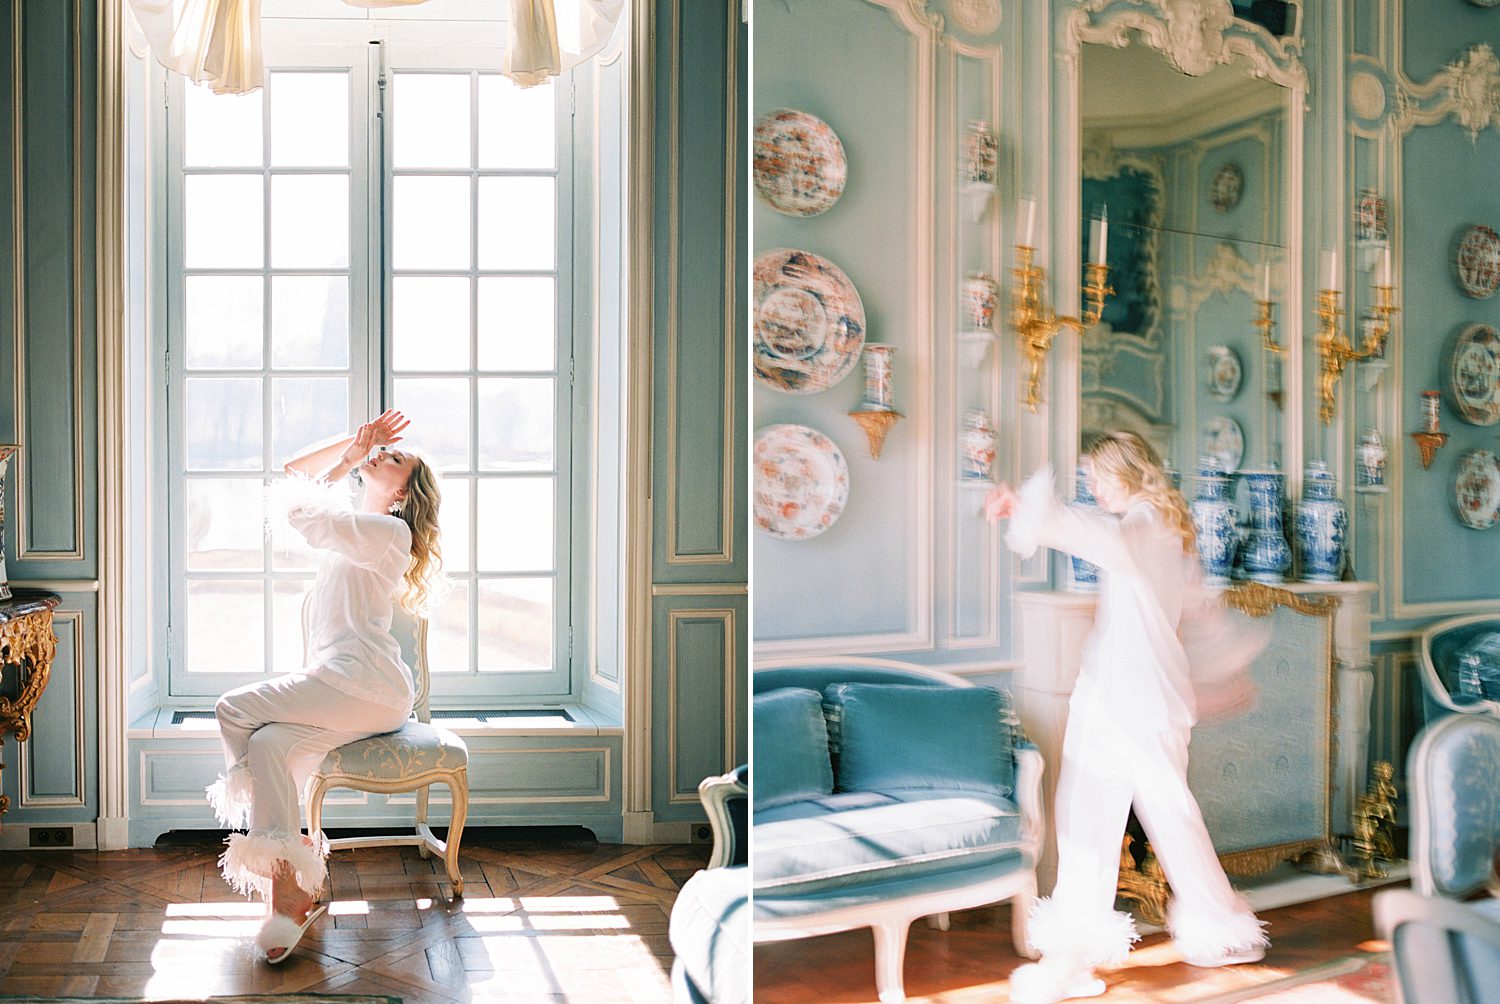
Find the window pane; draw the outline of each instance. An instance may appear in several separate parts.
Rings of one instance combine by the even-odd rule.
[[[428,644],[429,666],[433,674],[467,674],[470,668],[468,603],[470,586],[467,581],[454,581],[450,592],[441,605],[433,611],[430,621]]]
[[[551,277],[486,277],[478,279],[478,365],[482,370],[551,370],[555,368],[556,325],[555,320],[555,280]]]
[[[272,365],[281,368],[346,367],[349,362],[349,277],[341,275],[331,276],[276,276],[271,279],[272,301]]]
[[[394,82],[394,142],[393,163],[395,168],[467,168],[471,166],[470,76],[466,74],[433,74],[397,73]]]
[[[479,627],[479,668],[481,672],[496,672],[551,669],[553,662],[553,580],[549,578],[480,580],[478,615]]]
[[[262,673],[264,669],[264,601],[262,580],[190,580],[187,584],[186,609],[186,658],[189,672],[220,673]]]
[[[271,177],[272,201],[271,231],[272,237],[272,267],[277,268],[346,268],[349,262],[349,178],[345,175],[280,175]]]
[[[503,378],[478,380],[478,461],[481,470],[551,470],[554,465],[554,380],[550,378]]]
[[[264,256],[263,209],[264,189],[262,175],[190,175],[185,178],[184,212],[185,216],[184,263],[187,268],[261,268]]]
[[[187,368],[260,368],[262,359],[264,303],[262,278],[257,276],[187,276],[185,280],[185,360]]]
[[[318,377],[314,378],[279,378],[272,381],[272,404],[273,466],[279,468],[299,451],[308,445],[349,430],[349,380],[343,377]]]
[[[275,72],[270,75],[271,113],[271,161],[274,166],[322,167],[347,167],[349,162],[349,85],[347,73],[307,73]]]
[[[422,451],[439,470],[469,470],[469,430],[470,426],[469,383],[466,378],[451,379],[399,379],[394,381],[394,407],[402,411],[412,422],[407,435],[411,447]]]
[[[478,534],[477,561],[480,572],[549,571],[553,568],[553,478],[506,478],[481,480],[478,489]]]
[[[442,500],[439,519],[445,571],[449,573],[463,573],[470,570],[470,496],[473,480],[448,477],[441,482]]]
[[[191,470],[262,469],[262,381],[258,378],[209,378],[187,377],[186,382],[186,405],[184,419],[187,467]]]
[[[276,672],[292,672],[304,668],[301,616],[304,596],[312,585],[311,580],[283,581],[272,583],[272,670]]]
[[[528,88],[521,88],[504,76],[485,74],[479,78],[479,110],[478,137],[479,167],[484,168],[529,168],[552,169],[556,165],[555,108],[556,94],[553,82]]]
[[[396,370],[467,370],[470,366],[470,281],[467,277],[398,277],[393,280],[393,365]]]
[[[485,177],[479,179],[479,268],[487,269],[551,270],[555,264],[555,179],[548,177]]]
[[[194,479],[186,482],[186,509],[187,567],[191,570],[229,570],[260,571],[264,562],[264,494],[261,479]]]
[[[260,92],[243,95],[215,95],[208,86],[184,83],[184,164],[188,167],[260,167],[263,163],[262,118],[262,96]]]
[[[394,179],[393,266],[399,269],[467,269],[471,266],[470,231],[470,179],[466,177],[399,177]]]

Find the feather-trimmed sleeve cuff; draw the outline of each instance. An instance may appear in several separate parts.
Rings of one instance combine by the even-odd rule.
[[[268,513],[272,521],[279,522],[284,519],[296,523],[300,519],[353,511],[351,493],[347,482],[330,482],[320,479],[313,479],[294,473],[272,481],[268,489]]]
[[[1043,543],[1043,526],[1060,505],[1055,495],[1053,466],[1047,463],[1021,485],[1005,539],[1009,548],[1028,559]]]

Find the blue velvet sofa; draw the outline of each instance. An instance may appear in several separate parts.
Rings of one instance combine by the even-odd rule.
[[[903,963],[909,924],[918,917],[931,916],[946,930],[947,912],[1012,900],[1013,933],[1018,951],[1029,954],[1024,926],[1036,891],[1035,869],[1043,834],[1040,797],[1041,757],[1034,747],[1018,740],[1007,696],[947,674],[884,660],[846,658],[824,662],[758,667],[753,674],[756,782],[752,790],[753,931],[756,943],[783,940],[867,927],[874,932],[877,993],[883,1002],[904,1000]]]
[[[1500,715],[1500,618],[1491,613],[1448,618],[1433,625],[1424,632],[1419,641],[1419,673],[1422,685],[1424,721],[1430,723],[1453,713]],[[1467,682],[1463,679],[1466,659],[1471,660],[1472,674]]]
[[[1412,890],[1386,890],[1375,895],[1374,910],[1378,933],[1392,944],[1400,999],[1405,1004],[1459,1004],[1500,1001],[1500,899],[1465,900],[1494,880],[1492,870],[1500,843],[1500,719],[1478,715],[1449,715],[1425,727],[1414,742],[1408,758],[1407,782],[1411,805],[1411,842]]]

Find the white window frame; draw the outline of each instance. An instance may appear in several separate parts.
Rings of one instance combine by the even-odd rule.
[[[583,552],[590,542],[590,448],[595,432],[587,414],[588,393],[573,394],[572,374],[587,369],[593,332],[575,320],[581,309],[574,304],[588,292],[571,289],[574,274],[589,275],[593,265],[577,258],[597,254],[590,242],[593,221],[574,218],[575,201],[583,218],[591,215],[586,202],[574,197],[572,83],[566,75],[557,85],[559,106],[558,157],[556,443],[554,642],[553,667],[541,673],[478,673],[473,663],[465,674],[435,674],[435,697],[457,708],[577,700],[588,684],[583,645],[572,644],[575,628],[597,611],[582,591],[589,587],[592,556]],[[156,170],[169,210],[161,237],[166,243],[167,324],[156,331],[167,357],[165,389],[158,383],[170,432],[164,463],[175,487],[163,493],[172,503],[158,506],[159,539],[167,543],[169,579],[160,603],[169,616],[157,620],[167,630],[163,641],[169,664],[165,703],[192,707],[224,690],[292,668],[273,664],[269,646],[267,674],[186,673],[183,631],[176,629],[185,610],[184,449],[180,403],[185,376],[183,364],[181,101],[170,109],[166,156]],[[374,126],[363,149],[355,113],[368,98],[372,122],[382,55],[387,75],[419,62],[438,72],[466,61],[482,73],[498,65],[499,46],[486,49],[483,62],[473,47],[455,47],[442,41],[473,35],[474,25],[364,22],[300,22],[267,30],[267,69],[329,66],[319,53],[360,44],[367,54],[367,87],[361,96],[359,69],[351,73],[351,232],[362,203],[373,222],[379,210],[381,193],[373,182],[359,190],[359,174],[371,179],[386,155]],[[382,304],[389,312],[391,271],[379,258],[382,244],[371,225],[350,251],[351,298],[350,423],[390,398],[395,373],[384,361],[390,358],[390,325],[375,323]],[[271,583],[288,579],[311,581],[311,572],[277,572],[268,566],[259,576],[266,581],[268,647],[273,614]],[[438,39],[432,45],[409,45],[389,37],[416,30]],[[474,374],[471,370],[471,462],[477,450]],[[470,562],[470,621],[477,628],[475,580],[491,576],[475,573]],[[312,43],[286,44],[275,39],[291,30],[315,37]],[[269,344],[260,370],[241,373],[270,375]],[[470,505],[471,553],[479,514]],[[388,200],[392,173],[386,169],[380,181]],[[476,629],[468,634],[472,661],[478,645]],[[497,36],[504,30],[488,22],[477,28]],[[268,245],[262,274],[271,274]],[[372,263],[360,282],[360,261]],[[387,209],[382,225],[389,227],[392,214]]]

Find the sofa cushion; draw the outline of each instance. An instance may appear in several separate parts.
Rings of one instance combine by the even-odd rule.
[[[878,684],[839,683],[829,686],[824,693],[832,721],[837,723],[836,739],[838,758],[837,791],[944,788],[1011,796],[1014,782],[1008,709],[1004,695],[989,687],[936,687]]]
[[[700,998],[720,1004],[737,1004],[748,1000],[751,980],[749,885],[748,869],[741,867],[725,867],[697,872],[682,887],[670,912],[669,943],[685,976]]]
[[[969,791],[927,789],[840,793],[783,805],[755,814],[752,863],[754,887],[758,894],[802,894],[993,861],[1013,853],[1019,845],[1019,816],[1015,803],[1006,797]]]
[[[755,695],[753,705],[753,721],[756,739],[755,776],[751,791],[754,811],[829,794],[833,789],[833,775],[829,755],[827,734],[820,696],[816,691],[798,688],[782,688]]]

